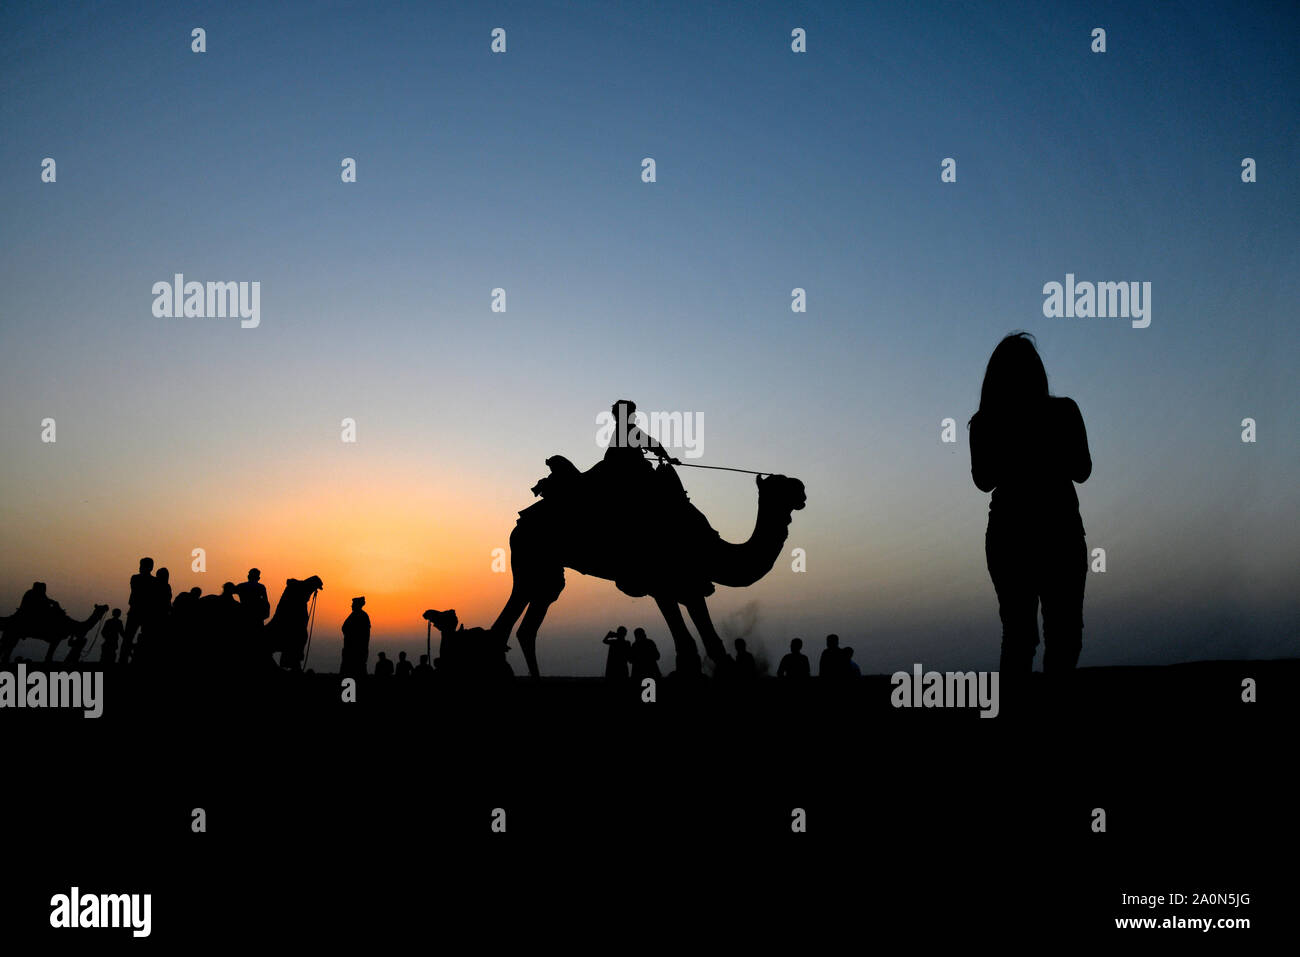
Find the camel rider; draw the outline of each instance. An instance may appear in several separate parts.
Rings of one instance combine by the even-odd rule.
[[[23,595],[16,615],[20,620],[20,624],[35,628],[41,626],[51,615],[53,610],[59,606],[47,596],[47,585],[43,582],[34,582],[32,587]]]
[[[615,429],[604,457],[604,461],[637,466],[643,462],[642,453],[650,452],[662,462],[677,465],[681,464],[679,460],[669,456],[663,446],[636,425],[634,417],[636,405],[629,400],[618,400],[611,409],[615,422]]]
[[[680,460],[669,455],[663,446],[636,425],[634,418],[636,407],[630,400],[618,400],[612,408],[616,428],[603,458],[601,470],[610,481],[605,485],[606,507],[621,508],[628,501],[636,502],[656,515],[661,531],[667,534],[680,534],[682,522],[692,523],[698,514],[691,516],[687,496],[675,469],[661,467],[653,470],[643,453],[650,453],[663,465],[681,465]]]
[[[31,588],[25,592],[16,611],[5,628],[3,638],[0,638],[0,663],[8,663],[21,638],[37,634],[53,619],[56,603],[49,599],[46,592],[46,584],[42,582],[34,582]]]

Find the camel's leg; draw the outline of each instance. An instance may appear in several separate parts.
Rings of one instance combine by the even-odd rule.
[[[506,645],[512,629],[538,589],[537,581],[545,576],[538,568],[537,549],[529,547],[526,536],[521,539],[518,524],[512,531],[509,539],[512,589],[506,604],[490,630],[494,638],[500,641],[502,648]],[[563,574],[561,569],[561,588]]]
[[[532,594],[517,634],[522,652],[528,665],[530,675],[535,678],[540,675],[536,656],[536,637],[541,624],[549,608],[558,598],[564,587],[563,567],[557,567],[539,576],[541,580],[540,585]]]
[[[685,606],[700,636],[706,651],[712,660],[716,663],[721,663],[728,658],[724,644],[714,628],[707,606],[706,598],[699,596],[686,601]]]
[[[501,641],[503,646],[516,622],[528,604],[528,597],[517,576],[512,586],[512,590],[506,604],[491,629],[493,636]]]
[[[700,659],[694,639],[688,630],[677,603],[671,600],[654,596],[656,603],[664,617],[674,641],[677,661],[677,671],[683,673],[698,673],[700,666]]]
[[[535,598],[528,607],[516,636],[517,637],[531,677],[538,678],[540,673],[536,655],[536,637],[541,624],[553,600]]]

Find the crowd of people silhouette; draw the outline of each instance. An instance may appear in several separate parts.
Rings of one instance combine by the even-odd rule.
[[[6,664],[23,638],[42,638],[50,644],[44,661],[51,664],[62,640],[69,644],[63,664],[78,665],[96,649],[102,667],[165,668],[188,665],[201,647],[220,647],[227,659],[246,669],[275,667],[287,671],[305,671],[314,615],[314,599],[324,584],[318,576],[287,580],[273,616],[259,568],[251,568],[243,583],[225,582],[218,594],[204,595],[198,586],[173,597],[168,571],[145,556],[130,581],[125,620],[122,609],[96,605],[96,612],[83,622],[73,621],[47,593],[44,582],[35,582],[24,595],[16,613],[3,621],[0,664]],[[416,664],[401,650],[395,662],[379,650],[372,671],[376,679],[426,680],[440,673],[474,671],[494,646],[489,631],[461,626],[454,610],[429,610],[424,617],[441,632],[437,658],[421,653]],[[660,651],[643,627],[634,629],[631,641],[622,625],[602,639],[608,650],[605,679],[614,682],[661,678]],[[363,597],[355,597],[341,629],[343,639],[340,676],[359,678],[369,674],[371,625]],[[756,679],[763,673],[743,637],[733,641],[734,653],[719,661],[715,675],[736,680]],[[829,635],[819,663],[819,677],[838,678],[861,674],[851,660],[852,648],[839,648],[837,635]],[[810,677],[809,664],[796,637],[776,674],[783,678]]]
[[[204,595],[198,585],[173,598],[168,568],[155,569],[152,557],[141,558],[138,572],[130,577],[126,617],[116,607],[97,633],[91,634],[109,608],[98,604],[90,617],[81,623],[71,618],[46,592],[46,584],[38,581],[23,595],[18,610],[2,621],[4,633],[0,643],[0,664],[8,664],[22,639],[35,639],[47,642],[46,663],[53,663],[61,642],[69,642],[64,664],[77,664],[93,654],[98,639],[98,664],[107,667],[165,668],[187,666],[203,648],[221,647],[223,659],[245,668],[263,664],[301,671],[310,635],[310,606],[323,584],[320,578],[288,579],[273,617],[270,613],[269,598],[258,568],[250,569],[246,582],[224,582],[219,594]],[[345,624],[345,660],[349,653],[364,665],[370,623],[358,606],[364,599],[354,601],[354,615]]]
[[[642,678],[661,678],[658,648],[641,627],[634,630],[634,641],[628,643],[626,626],[620,626],[607,634],[601,641],[608,646],[605,679],[613,684],[630,680],[639,684]],[[734,654],[728,655],[719,662],[714,673],[716,677],[739,681],[757,679],[766,673],[766,667],[760,668],[744,637],[733,640]],[[852,660],[853,648],[839,646],[839,635],[831,634],[826,637],[826,647],[819,661],[818,677],[837,680],[862,676],[859,667]],[[776,676],[784,680],[812,677],[808,658],[802,653],[803,639],[796,638],[791,641],[790,651],[782,658]]]

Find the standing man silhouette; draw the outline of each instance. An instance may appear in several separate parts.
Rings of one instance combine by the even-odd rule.
[[[647,635],[643,628],[638,627],[634,631],[634,640],[631,646],[631,660],[632,678],[639,686],[644,678],[658,679],[662,677],[658,663],[660,654],[656,645]]]
[[[121,608],[114,608],[109,619],[105,622],[101,636],[101,664],[108,665],[116,663],[119,645],[124,632]]]
[[[351,612],[342,625],[343,643],[342,660],[340,670],[342,677],[360,678],[366,676],[368,664],[368,652],[371,629],[371,624],[368,614],[364,611],[365,597],[352,598]]]
[[[131,656],[133,642],[138,631],[149,615],[156,597],[152,572],[154,565],[153,559],[149,557],[140,558],[138,573],[130,577],[130,591],[125,629],[121,646],[119,664],[127,664]]]
[[[241,609],[248,620],[260,631],[261,625],[270,614],[269,598],[266,588],[260,581],[260,570],[252,567],[248,572],[246,581],[235,586],[235,592],[239,600]]]
[[[969,422],[972,479],[981,492],[992,492],[986,538],[986,560],[998,600],[1003,629],[1000,670],[1005,682],[1031,673],[1038,637],[1038,606],[1042,605],[1045,673],[1069,671],[1076,667],[1082,640],[1082,608],[1088,564],[1085,535],[1074,485],[1088,480],[1092,467],[1083,418],[1074,400],[1049,394],[1047,375],[1031,335],[1019,332],[1002,339],[987,364],[978,409]]]
[[[619,626],[617,630],[609,632],[602,640],[609,648],[605,673],[605,680],[617,682],[625,681],[629,676],[628,670],[631,659],[631,646],[626,637],[627,631],[626,626]]]
[[[246,581],[234,586],[234,591],[238,598],[239,610],[239,634],[232,637],[241,644],[236,658],[245,664],[259,661],[265,653],[264,624],[270,613],[269,597],[265,586],[260,581],[260,569],[252,568],[248,571]]]

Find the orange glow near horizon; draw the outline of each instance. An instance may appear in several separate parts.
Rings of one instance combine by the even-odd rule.
[[[423,632],[422,612],[428,608],[454,608],[467,627],[490,625],[509,595],[508,539],[516,518],[510,507],[492,499],[492,491],[463,484],[436,486],[409,478],[420,470],[391,468],[382,475],[348,476],[346,469],[304,489],[248,486],[199,508],[192,501],[124,503],[109,515],[87,510],[79,533],[52,537],[50,524],[38,513],[29,513],[10,531],[19,546],[7,552],[5,573],[20,583],[40,576],[49,583],[50,593],[78,618],[96,601],[126,608],[129,578],[143,554],[169,570],[173,595],[196,585],[206,594],[219,593],[224,581],[243,582],[250,567],[259,567],[274,612],[286,579],[318,575],[325,582],[317,600],[315,636],[336,637],[354,597],[364,595],[376,636]],[[31,568],[14,557],[39,550],[64,556],[53,567]],[[206,549],[206,573],[191,571],[193,548]],[[492,572],[492,550],[507,549],[505,573]]]

